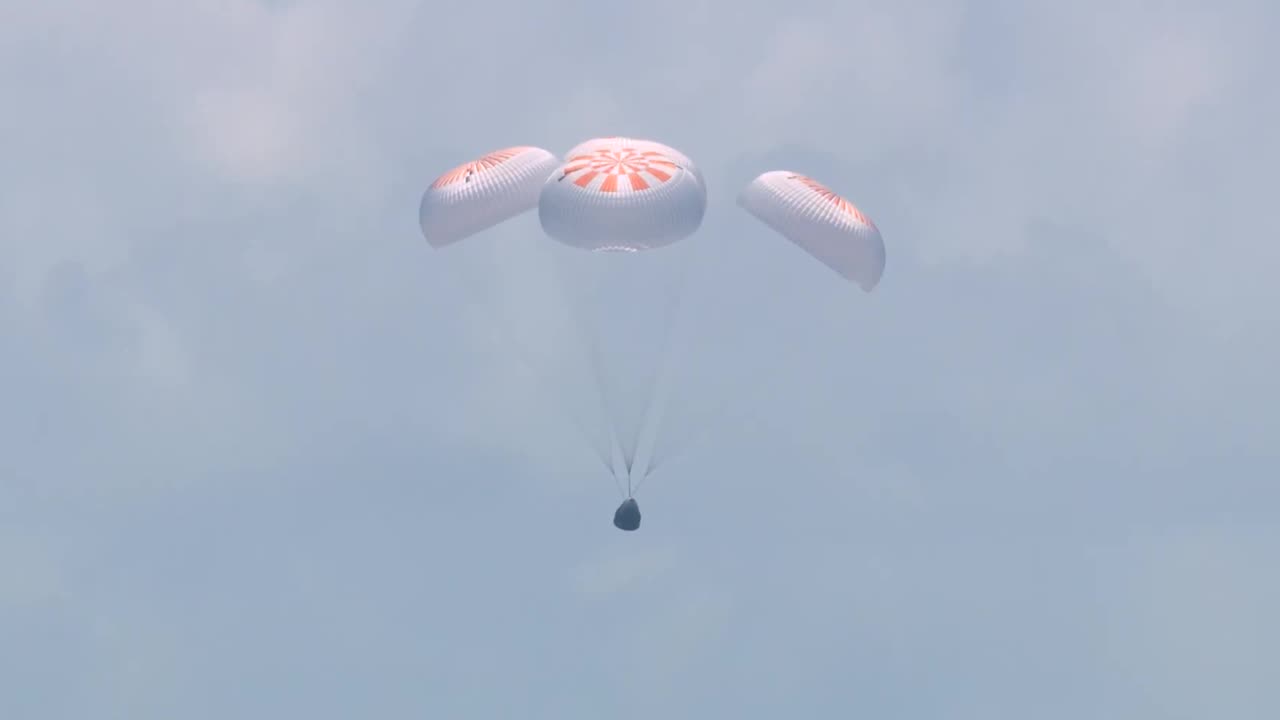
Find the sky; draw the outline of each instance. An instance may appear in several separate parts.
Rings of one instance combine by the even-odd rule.
[[[192,0],[3,2],[0,48],[0,718],[812,717],[1269,718],[1280,716],[1279,447],[1278,216],[1271,199],[1280,152],[1278,9],[1270,2],[715,1],[477,3]],[[417,201],[435,175],[491,149],[530,143],[560,153],[587,137],[630,134],[669,143],[694,158],[710,187],[704,227],[654,275],[689,267],[665,424],[697,441],[643,485],[639,533],[613,529],[614,483],[563,413],[593,386],[567,339],[576,268],[527,214],[450,253],[429,248],[417,229]],[[736,208],[733,197],[754,175],[774,168],[807,173],[851,199],[881,227],[889,260],[879,288],[863,294]],[[591,305],[604,318],[663,307],[666,286],[655,282]],[[535,344],[533,372],[503,340],[503,327]]]

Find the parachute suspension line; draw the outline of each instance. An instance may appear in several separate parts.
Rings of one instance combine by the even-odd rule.
[[[724,393],[712,407],[712,411],[706,414],[706,422],[699,423],[694,431],[683,435],[678,443],[660,455],[654,452],[653,459],[636,489],[661,468],[684,455],[698,444],[712,428],[719,426],[721,417],[729,406],[733,397],[733,393]],[[791,354],[779,354],[753,374],[757,376],[768,376]],[[822,324],[823,331],[832,330],[837,324],[839,313],[833,310]],[[777,294],[770,292],[761,292],[756,297],[765,301]]]
[[[657,419],[650,452],[647,458],[645,469],[636,488],[637,493],[657,468],[666,464],[668,458],[680,453],[680,439],[689,432],[679,434],[679,428],[675,428],[676,436],[675,440],[676,446],[672,447],[672,437],[673,429],[667,421],[673,380],[670,372],[679,364],[673,361],[668,364],[667,383],[655,393],[654,402]]]
[[[600,324],[594,324],[588,331],[591,340],[597,377],[611,423],[611,428],[615,435],[621,455],[627,480],[627,498],[633,494],[631,473],[636,451],[635,441],[620,427],[622,420],[621,403],[615,383],[605,379],[602,367],[605,363],[600,359],[599,330]]]
[[[669,377],[675,341],[674,327],[684,302],[688,280],[693,262],[692,259],[679,265],[674,289],[664,315],[659,360],[652,374],[646,395],[647,400],[644,415],[645,420],[653,413],[652,433],[646,466],[650,464],[658,448],[658,444],[662,436],[663,404],[655,402],[660,393],[659,389]],[[647,466],[635,486],[634,491],[638,491],[648,474]]]
[[[592,437],[592,433],[587,430],[587,426],[577,414],[563,408],[562,404],[557,402],[550,392],[546,389],[548,385],[545,380],[545,374],[540,374],[541,382],[537,383],[539,388],[543,389],[544,395],[553,405],[561,405],[562,409],[595,452],[603,465],[617,481],[617,472],[611,457],[612,453],[606,453]],[[538,368],[533,366],[531,362],[525,359],[526,368],[538,375]]]
[[[641,483],[662,467],[684,455],[695,446],[707,433],[710,429],[721,424],[716,422],[730,404],[731,394],[725,394],[715,406],[713,412],[708,413],[706,422],[700,424],[698,430],[685,436],[683,442],[659,460],[652,464]],[[755,374],[762,376],[771,375],[787,358],[794,357],[789,354],[778,354]],[[820,335],[829,335],[838,325],[838,310],[833,310],[821,325]]]
[[[557,407],[576,429],[604,467],[614,478],[615,484],[622,492],[612,457],[612,453],[601,447],[597,434],[589,432],[587,423],[563,401],[556,398],[552,392],[548,390],[548,374],[533,361],[533,355],[526,346],[519,343],[495,300],[484,293],[474,290],[479,285],[474,282],[469,283],[461,281],[454,273],[446,273],[450,282],[468,286],[461,291],[463,295],[469,295],[481,306],[487,309],[494,322],[495,336],[506,343],[513,357],[523,364],[525,369],[536,376],[536,384],[550,405]],[[459,263],[471,272],[476,272],[467,262]]]
[[[653,439],[649,449],[649,457],[639,483],[636,483],[635,492],[639,492],[640,488],[659,467],[667,464],[668,460],[683,453],[686,446],[692,445],[689,433],[685,433],[685,443],[677,442],[676,447],[668,447],[664,441],[668,433],[663,433],[667,409],[666,398],[669,392],[669,383],[672,367],[675,363],[676,343],[670,341],[664,349],[662,378],[668,380],[660,390],[655,386],[652,403],[655,415]],[[680,290],[673,305],[671,314],[674,322],[678,311],[684,304],[688,276],[695,273],[695,266],[701,257],[694,253],[691,258],[682,266],[680,276]]]
[[[624,499],[630,497],[629,483],[630,482],[628,477],[628,488],[625,493],[614,462],[610,462],[607,467],[614,482],[615,487],[618,491],[619,495],[624,497]]]
[[[603,380],[605,364],[601,359],[598,337],[602,327],[606,322],[597,315],[597,320],[587,332],[595,361],[593,368],[596,372],[606,410],[613,420],[612,427],[622,459],[627,480],[627,497],[631,497],[638,488],[635,470],[647,421],[654,406],[653,399],[671,353],[674,319],[682,305],[687,282],[688,266],[681,263],[673,281],[668,281],[667,301],[661,315],[660,340],[657,357],[648,367],[641,409],[619,401],[616,383]],[[599,300],[599,292],[612,285],[611,276],[606,272],[592,274],[596,302],[589,304],[598,307],[607,307],[608,303]],[[621,274],[629,273],[632,269],[622,265]],[[626,423],[623,415],[633,419],[635,423]],[[622,410],[636,410],[635,418],[629,413]]]
[[[596,398],[603,406],[605,423],[607,431],[608,459],[605,464],[614,478],[620,494],[623,492],[615,459],[615,446],[620,444],[614,418],[614,408],[602,374],[598,340],[595,333],[578,308],[578,303],[571,301],[568,303],[576,328],[583,334],[588,345],[588,355],[596,393]],[[558,263],[553,263],[553,271],[561,291],[567,295],[571,294],[570,283],[566,280],[563,270]],[[624,496],[630,497],[630,480],[628,476],[628,489]],[[623,451],[625,461],[625,448]],[[629,472],[629,461],[627,465]]]
[[[602,358],[599,340],[603,323],[597,314],[594,322],[575,309],[575,317],[586,335],[590,350],[592,369],[609,424],[609,428],[621,457],[628,485],[627,496],[631,494],[631,471],[636,450],[633,442],[628,442],[628,434],[623,432],[619,426],[621,422],[621,404],[614,382],[610,382],[604,369],[606,364]],[[609,278],[607,272],[589,272],[590,302],[582,304],[597,308],[604,307],[608,304],[600,301],[601,289],[607,285]],[[606,263],[609,258],[596,255],[589,255],[582,260],[586,263],[597,262]]]
[[[597,334],[579,314],[575,313],[579,321],[579,325],[584,328],[589,346],[590,360],[594,379],[599,398],[604,407],[604,413],[610,439],[611,459],[615,446],[621,454],[627,476],[628,487],[627,496],[630,497],[630,462],[627,448],[617,428],[617,414],[615,398],[604,378]],[[612,471],[618,474],[616,467]]]

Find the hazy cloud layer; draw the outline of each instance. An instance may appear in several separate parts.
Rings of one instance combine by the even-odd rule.
[[[1264,2],[799,2],[481,3],[68,0],[13,6],[0,24],[0,399],[0,717],[31,718],[786,716],[1144,718],[1272,718],[1280,707],[1270,668],[1280,665],[1277,467],[1280,225],[1270,198],[1280,151],[1275,8]],[[667,429],[701,440],[644,486],[642,532],[625,536],[612,529],[613,483],[560,409],[590,409],[592,382],[552,270],[569,270],[526,216],[456,253],[433,253],[415,227],[418,196],[436,174],[487,149],[530,142],[560,152],[590,135],[652,136],[689,152],[708,177],[711,206],[692,259]],[[784,168],[809,173],[854,199],[885,231],[889,267],[872,296],[848,286],[733,207],[733,195],[759,171]],[[501,336],[514,329],[536,366],[523,367]],[[639,299],[619,291],[599,312],[621,316]]]

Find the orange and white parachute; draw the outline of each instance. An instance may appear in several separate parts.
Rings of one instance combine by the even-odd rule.
[[[655,151],[667,155],[679,165],[692,173],[699,183],[705,197],[706,189],[705,179],[700,171],[688,156],[672,147],[656,141],[616,136],[589,139],[583,142],[573,148],[564,155],[565,159],[590,153],[602,148],[614,148],[625,144],[646,151]]]
[[[495,151],[459,166],[438,177],[422,195],[419,216],[421,230],[428,243],[437,248],[451,244],[501,223],[536,207],[544,182],[560,164],[554,153],[536,147],[518,146]]]
[[[595,138],[579,145],[567,154],[564,162],[544,183],[538,204],[540,221],[545,232],[553,238],[569,246],[596,251],[640,251],[669,245],[691,235],[701,224],[706,208],[706,189],[691,161],[681,153],[656,142],[626,138]]]
[[[866,292],[872,291],[881,279],[885,265],[885,248],[880,232],[874,223],[850,202],[811,178],[789,171],[770,171],[759,175],[738,196],[738,204],[751,214],[845,278],[856,283]]]

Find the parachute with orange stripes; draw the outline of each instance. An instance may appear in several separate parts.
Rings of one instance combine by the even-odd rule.
[[[569,246],[595,251],[642,251],[670,245],[692,234],[701,226],[706,207],[706,188],[696,168],[688,158],[672,148],[653,141],[621,137],[588,139],[567,153],[564,161],[543,186],[538,205],[540,222],[547,235]]]
[[[437,249],[457,242],[535,208],[544,183],[560,163],[553,153],[539,147],[517,146],[495,151],[461,165],[437,177],[422,196],[419,211],[420,228],[428,243]]]
[[[871,292],[879,283],[885,267],[885,248],[879,228],[853,204],[822,184],[804,175],[788,171],[770,171],[757,176],[738,196],[737,203],[759,220],[848,280],[857,283],[865,292]]]
[[[689,156],[670,146],[653,140],[611,136],[590,139],[579,144],[565,154],[565,159],[588,154],[600,149],[614,148],[624,144],[642,151],[654,151],[666,155],[672,159],[679,165],[692,173],[700,186],[705,199],[706,185],[704,177]]]

